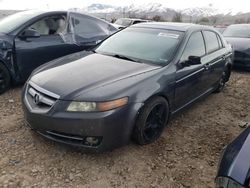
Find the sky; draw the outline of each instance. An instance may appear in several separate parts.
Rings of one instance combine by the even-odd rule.
[[[160,3],[168,7],[168,8],[181,9],[197,7],[206,7],[211,6],[216,9],[220,11],[225,12],[230,10],[234,12],[250,12],[250,0],[206,0],[162,0],[127,0],[123,1],[113,0],[59,0],[0,0],[0,9],[17,10],[17,9],[21,10],[26,9],[47,9],[45,8],[54,9],[59,9],[78,8],[82,8],[94,3],[99,3],[112,5],[119,6],[124,6],[132,4],[139,5],[150,3]]]

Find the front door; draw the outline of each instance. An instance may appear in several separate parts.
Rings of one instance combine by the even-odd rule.
[[[204,39],[202,34],[199,30],[199,32],[194,32],[190,37],[187,43],[179,63],[177,66],[176,78],[175,99],[175,109],[176,111],[184,107],[198,97],[205,91],[206,87],[204,84],[205,80],[204,74],[205,76],[204,59],[206,53]],[[188,61],[188,60],[190,56],[202,57],[201,58],[201,64],[186,66],[180,66],[181,62],[183,62]]]

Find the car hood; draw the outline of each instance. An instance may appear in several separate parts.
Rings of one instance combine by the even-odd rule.
[[[78,93],[82,93],[87,92],[96,88],[104,86],[123,79],[160,68],[161,67],[157,66],[129,61],[116,58],[109,56],[99,54],[89,54],[82,58],[66,64],[63,62],[63,58],[51,67],[41,71],[35,74],[31,77],[30,81],[43,88],[60,96],[60,99],[65,100],[74,100]]]
[[[232,48],[236,51],[247,52],[250,54],[250,38],[237,38],[229,37],[225,37],[226,41],[234,47]]]

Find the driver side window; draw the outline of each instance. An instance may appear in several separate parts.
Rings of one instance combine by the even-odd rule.
[[[64,16],[60,15],[58,16],[53,16],[44,18],[36,22],[29,27],[28,28],[28,29],[32,29],[36,31],[41,35],[53,35],[58,34],[64,30],[66,25],[66,18]]]
[[[205,50],[205,46],[203,37],[201,32],[194,32],[189,39],[184,51],[182,55],[181,62],[188,61],[189,56],[194,56],[201,57],[206,54]]]

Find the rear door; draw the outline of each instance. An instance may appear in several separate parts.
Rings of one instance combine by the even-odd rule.
[[[221,39],[219,35],[215,32],[206,30],[207,31],[203,31],[203,34],[205,39],[207,55],[204,58],[207,63],[205,66],[205,73],[206,79],[207,89],[215,87],[222,75],[222,73],[225,67],[226,60],[225,56],[226,50],[221,41]]]
[[[204,81],[205,83],[204,73],[205,71],[203,61],[204,63],[204,57],[206,52],[205,49],[205,45],[203,36],[200,30],[196,32],[192,33],[186,45],[179,63],[180,66],[177,66],[176,78],[175,101],[175,106],[177,110],[183,107],[191,102],[201,95],[204,91],[205,90]],[[182,67],[180,64],[183,62],[188,61],[189,56],[194,56],[201,57],[201,64]]]

